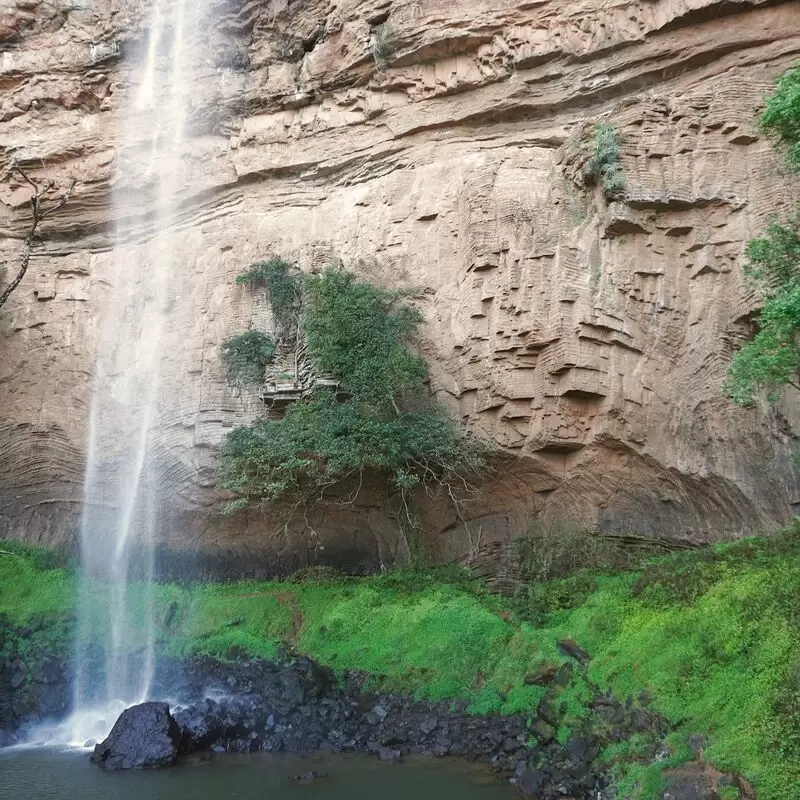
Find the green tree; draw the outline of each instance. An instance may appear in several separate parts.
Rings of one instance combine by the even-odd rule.
[[[407,529],[415,527],[416,520],[411,501],[415,488],[443,486],[455,502],[485,465],[484,448],[473,439],[464,436],[446,410],[429,396],[427,363],[410,348],[421,319],[419,312],[405,302],[405,294],[360,281],[343,268],[329,268],[319,275],[292,278],[298,281],[300,331],[315,369],[339,380],[339,392],[320,387],[290,406],[281,420],[263,418],[231,432],[220,449],[221,486],[241,495],[226,510],[237,511],[254,501],[308,505],[320,498],[328,487],[351,478],[360,485],[366,473],[378,476],[400,500],[400,516]]]
[[[775,91],[767,98],[765,109],[760,118],[760,126],[785,152],[788,163],[795,169],[800,169],[800,66],[794,66],[778,78]]]
[[[734,356],[729,370],[726,391],[735,402],[744,405],[751,405],[760,391],[766,390],[768,399],[776,400],[780,388],[788,384],[794,385],[800,373],[800,205],[782,221],[773,217],[762,235],[747,243],[744,275],[763,296],[763,305],[756,319],[757,333]],[[760,125],[785,152],[789,166],[800,170],[800,67],[789,70],[778,79],[776,89],[767,99],[766,106],[760,118]]]

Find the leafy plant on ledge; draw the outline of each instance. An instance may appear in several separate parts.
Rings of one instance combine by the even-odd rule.
[[[226,369],[226,374],[230,383],[242,385],[256,385],[262,383],[266,368],[273,360],[275,353],[275,344],[267,334],[255,330],[251,330],[228,338],[223,343],[221,350],[221,358]]]
[[[238,276],[236,282],[241,285],[262,286],[266,288],[275,326],[276,337],[292,343],[296,338],[299,325],[299,317],[302,300],[302,282],[300,273],[294,265],[280,258],[273,258],[252,265],[248,271]]]
[[[338,379],[339,392],[319,387],[290,406],[281,420],[262,418],[229,434],[220,450],[221,486],[241,495],[226,510],[235,512],[253,501],[270,504],[285,503],[292,508],[307,508],[322,497],[328,488],[349,480],[358,490],[367,474],[379,477],[396,503],[398,516],[406,531],[413,533],[418,524],[412,501],[416,490],[443,488],[456,503],[471,487],[471,481],[484,467],[484,450],[478,442],[463,435],[447,411],[430,397],[426,385],[428,374],[426,362],[409,348],[422,316],[404,301],[405,293],[387,290],[360,280],[344,269],[332,267],[302,280],[298,317],[301,335],[315,369]]]
[[[584,178],[587,184],[592,185],[600,183],[607,198],[614,199],[620,196],[626,188],[626,180],[619,164],[621,155],[620,148],[620,137],[615,127],[609,123],[599,123],[594,127],[593,152],[584,169]]]

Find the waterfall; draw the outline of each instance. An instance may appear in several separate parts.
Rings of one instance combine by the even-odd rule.
[[[77,745],[104,737],[123,708],[148,698],[155,670],[156,622],[155,618],[154,551],[161,513],[158,497],[159,482],[156,431],[160,404],[170,388],[164,381],[162,366],[166,354],[175,280],[182,267],[181,258],[168,234],[175,221],[176,198],[187,179],[184,130],[198,53],[192,53],[190,43],[200,41],[204,0],[154,0],[145,47],[129,58],[133,85],[121,111],[113,201],[117,224],[112,285],[106,289],[93,383],[81,537],[81,577],[73,712],[63,739]],[[131,192],[140,192],[149,189],[143,215],[130,214]]]

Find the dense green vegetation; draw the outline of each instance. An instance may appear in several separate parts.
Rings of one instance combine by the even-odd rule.
[[[744,772],[755,784],[762,800],[790,800],[800,781],[800,523],[769,539],[754,539],[655,559],[633,571],[581,574],[531,586],[525,595],[511,601],[490,594],[463,572],[405,573],[358,579],[319,575],[313,580],[196,586],[161,585],[157,591],[162,620],[159,647],[178,657],[200,652],[226,659],[303,652],[338,670],[354,668],[371,671],[376,685],[415,692],[423,698],[467,700],[473,712],[531,712],[547,689],[525,681],[539,670],[571,661],[556,646],[564,638],[574,639],[593,656],[585,673],[574,668],[555,698],[561,714],[559,739],[589,715],[590,684],[611,689],[620,699],[648,690],[654,707],[675,726],[666,743],[672,755],[661,763],[637,762],[637,754],[646,752],[647,736],[610,746],[605,756],[617,766],[624,797],[653,797],[663,766],[688,758],[687,737],[700,732],[709,738],[704,756],[721,768]],[[27,619],[69,614],[74,601],[72,574],[18,551],[0,557],[0,611],[22,625]],[[563,591],[576,584],[581,591]]]
[[[237,284],[266,288],[276,330],[276,338],[292,341],[296,338],[302,299],[302,279],[298,270],[290,263],[278,258],[274,258],[267,261],[255,263],[244,273],[236,278]]]
[[[758,331],[753,339],[745,344],[735,355],[729,371],[727,390],[734,401],[743,405],[751,405],[759,391],[766,390],[769,399],[776,399],[779,388],[795,381],[800,373],[800,348],[798,338],[800,331],[800,207],[783,222],[773,219],[763,235],[749,242],[746,249],[745,275],[764,295],[763,306],[757,318]]]
[[[767,99],[766,106],[760,118],[760,124],[767,134],[771,136],[779,148],[784,150],[789,164],[796,169],[800,169],[800,65],[788,70],[778,78],[775,90]]]
[[[319,499],[328,487],[350,479],[357,488],[367,472],[376,473],[397,497],[398,516],[409,532],[418,524],[411,504],[416,487],[435,484],[447,488],[453,498],[484,465],[480,446],[462,435],[443,407],[428,396],[426,362],[409,348],[422,318],[418,311],[404,302],[404,295],[358,280],[345,269],[330,267],[320,274],[303,277],[285,262],[274,260],[250,269],[246,283],[262,281],[268,290],[276,323],[285,333],[297,321],[294,337],[302,339],[315,374],[335,379],[337,389],[309,386],[305,398],[293,403],[282,419],[264,418],[230,433],[220,451],[221,485],[241,496],[227,507],[232,511],[247,506],[251,500],[273,503],[284,500],[303,507]]]
[[[750,241],[746,248],[745,276],[764,297],[762,308],[755,321],[757,326],[757,334],[734,355],[728,375],[727,392],[734,401],[743,405],[751,405],[760,391],[766,390],[768,399],[776,400],[780,388],[795,381],[800,373],[800,205],[782,221],[774,217],[762,235]],[[779,78],[776,89],[767,99],[766,107],[760,118],[761,126],[784,152],[792,169],[800,169],[800,68],[793,68]]]
[[[275,344],[268,335],[260,331],[250,330],[228,338],[223,343],[221,350],[221,357],[226,369],[227,380],[232,384],[257,385],[263,382],[266,367],[272,362],[275,354]]]

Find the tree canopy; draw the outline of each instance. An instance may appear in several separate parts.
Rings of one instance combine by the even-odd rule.
[[[222,486],[241,495],[227,507],[230,512],[248,506],[252,501],[308,503],[320,497],[328,487],[352,477],[360,483],[366,471],[384,476],[392,490],[400,495],[409,523],[413,517],[408,505],[409,494],[419,485],[444,484],[454,497],[459,487],[468,487],[467,477],[480,471],[484,464],[483,448],[473,439],[464,436],[445,408],[430,397],[427,387],[428,371],[425,361],[410,348],[422,317],[406,300],[406,295],[359,280],[346,269],[331,267],[318,275],[303,276],[297,271],[282,268],[277,280],[283,297],[298,297],[299,332],[315,370],[338,380],[338,389],[317,388],[290,405],[282,419],[261,418],[230,433],[221,447]],[[296,290],[287,291],[286,279],[296,283]],[[265,280],[269,292],[271,277]]]
[[[736,403],[751,405],[759,392],[766,390],[768,399],[774,400],[782,386],[795,383],[800,375],[800,206],[796,206],[783,220],[773,216],[762,235],[749,241],[745,249],[746,261],[743,274],[763,296],[763,304],[755,320],[758,332],[735,354],[730,366],[726,388],[729,395]],[[785,153],[788,164],[795,170],[800,169],[800,68],[796,67],[789,70],[778,79],[775,91],[769,96],[759,124]]]

